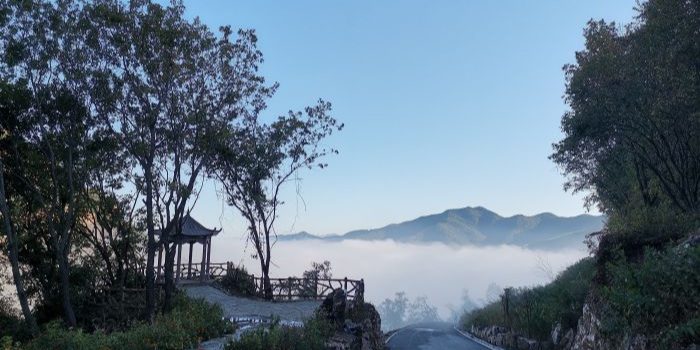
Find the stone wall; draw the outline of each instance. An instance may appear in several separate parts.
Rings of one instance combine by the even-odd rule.
[[[472,326],[470,333],[479,338],[493,345],[510,350],[553,350],[552,342],[548,341],[542,342],[530,339],[527,338],[510,331],[503,327],[489,327],[481,328]]]

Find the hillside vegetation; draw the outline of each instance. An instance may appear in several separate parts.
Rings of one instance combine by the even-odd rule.
[[[547,286],[505,290],[499,301],[464,316],[462,327],[502,326],[520,334],[547,341],[562,349],[689,349],[700,343],[700,214],[700,71],[700,1],[650,0],[640,4],[635,22],[625,27],[603,21],[590,21],[584,32],[587,47],[576,54],[576,62],[565,67],[567,83],[565,98],[571,109],[562,118],[561,127],[565,137],[555,145],[551,158],[567,176],[566,189],[587,193],[587,206],[597,206],[609,219],[605,229],[591,236],[589,241],[592,257],[572,266]],[[570,334],[563,340],[556,335]]]

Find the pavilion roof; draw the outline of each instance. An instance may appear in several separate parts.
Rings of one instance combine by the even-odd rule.
[[[216,228],[212,229],[207,228],[190,216],[188,212],[181,220],[182,236],[193,237],[201,237],[214,236],[218,234],[221,230]],[[160,235],[161,230],[156,230],[155,234]]]

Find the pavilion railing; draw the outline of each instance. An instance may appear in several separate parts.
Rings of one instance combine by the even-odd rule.
[[[209,266],[206,277],[209,279],[225,276],[227,272],[228,265],[232,263],[228,262],[226,263],[210,263]],[[180,280],[197,280],[201,279],[201,264],[192,265],[191,270],[186,266],[180,270]]]

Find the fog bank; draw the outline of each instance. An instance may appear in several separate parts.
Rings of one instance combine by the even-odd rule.
[[[541,268],[543,262],[555,273],[586,256],[586,248],[557,251],[540,251],[511,246],[478,247],[472,246],[453,247],[442,244],[422,245],[399,243],[392,241],[361,241],[351,240],[338,242],[310,241],[278,242],[273,249],[273,265],[270,270],[271,277],[301,276],[304,270],[308,269],[312,261],[331,260],[334,278],[365,279],[366,300],[378,304],[386,298],[392,298],[395,292],[404,291],[408,297],[426,296],[431,304],[438,307],[441,317],[446,318],[449,314],[448,305],[460,305],[463,291],[467,289],[474,300],[478,301],[486,299],[487,288],[492,283],[505,287],[531,286],[548,282],[550,277]],[[250,246],[244,255],[245,241],[221,236],[215,239],[212,254],[212,262],[232,261],[245,264],[249,272],[260,275],[259,263],[250,257],[254,250]]]

